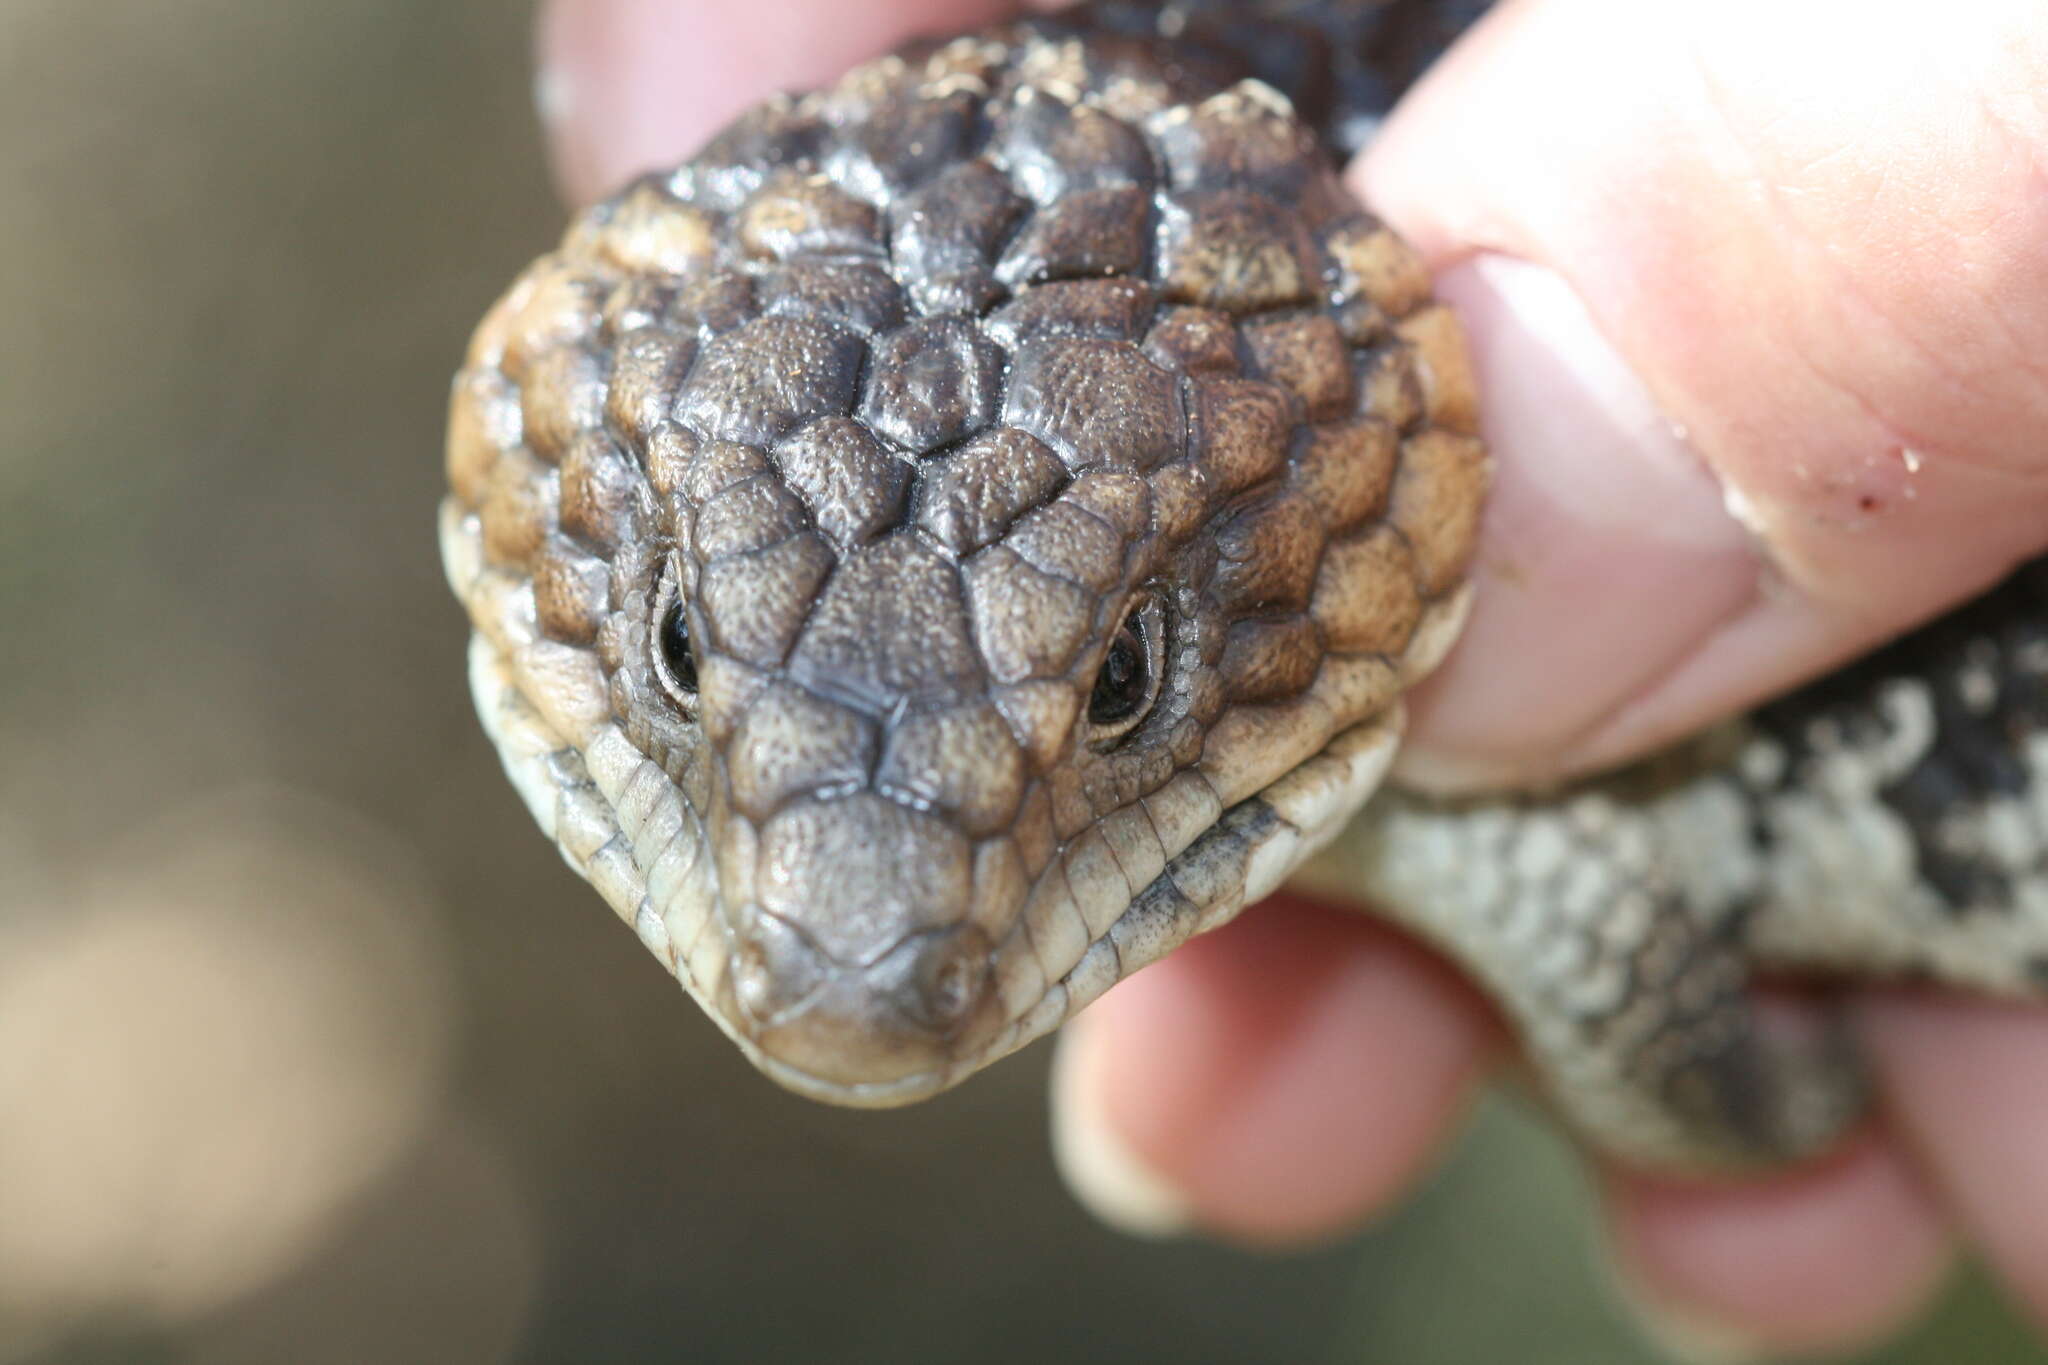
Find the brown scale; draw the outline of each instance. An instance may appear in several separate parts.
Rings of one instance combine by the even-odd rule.
[[[1223,805],[1245,800],[1395,702],[1417,623],[1459,591],[1488,473],[1464,356],[1418,260],[1345,192],[1313,126],[1221,58],[1116,33],[1115,6],[872,62],[818,95],[773,100],[742,116],[681,168],[642,179],[586,212],[486,318],[455,387],[448,470],[457,513],[477,516],[486,565],[506,582],[530,581],[537,631],[600,660],[615,726],[685,790],[716,865],[715,929],[736,965],[723,980],[686,980],[750,1044],[823,1086],[885,1083],[969,1056],[1012,1024],[1005,954],[1035,953],[1050,980],[1074,966],[1073,929],[1024,924],[1027,901],[1130,874],[1091,830],[1193,771]],[[1099,671],[1136,660],[1146,689],[1132,716],[1099,704]],[[696,690],[679,692],[657,655],[672,601]],[[1181,855],[1199,828],[1139,853],[1128,824],[1110,824],[1132,867]]]

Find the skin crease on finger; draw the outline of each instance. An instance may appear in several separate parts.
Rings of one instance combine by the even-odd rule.
[[[1848,101],[1829,141],[1815,125],[1849,93],[1804,71],[1808,124],[1751,108],[1751,121],[1787,135],[1766,178],[1726,117],[1728,77],[1761,54],[1756,32],[1847,71],[1882,56],[1882,5],[1659,5],[1674,31],[1645,32],[1638,0],[1549,0],[1506,10],[1396,117],[1360,184],[1445,272],[1492,380],[1542,363],[1591,410],[1580,441],[1567,424],[1531,459],[1497,438],[1507,472],[1488,535],[1532,542],[1560,520],[1582,538],[1553,584],[1488,555],[1480,618],[1425,716],[1422,733],[1448,771],[1498,775],[1611,756],[1692,724],[1969,589],[2042,541],[2041,471],[2009,433],[2038,428],[2048,257],[2031,180],[2042,110],[1980,92],[2039,90],[2041,36],[2020,31],[2026,0],[1977,7],[1990,36],[1954,57],[1961,21],[1890,23],[1904,46],[1860,97],[1911,100],[1916,121],[1945,100],[1984,118],[1964,148],[1926,147],[1894,168],[1859,165],[1843,148],[1893,135],[1871,110]],[[1120,1092],[1115,1120],[1155,1164],[1156,1135],[1187,1119],[1178,1140],[1191,1152],[1225,1112],[1211,1174],[1192,1179],[1200,1219],[1267,1242],[1327,1231],[1394,1193],[1451,1123],[1491,1035],[1482,1012],[1407,949],[1333,974],[1333,1003],[1308,1015],[1310,1040],[1281,1030],[1250,1072],[1242,1050],[1163,1046],[1162,1020],[1265,1011],[1256,981],[1232,989],[1183,953],[1099,1005],[1083,1046],[1101,1054],[1095,1090]],[[586,0],[549,9],[541,86],[572,197],[589,199],[636,170],[675,159],[764,89],[816,82],[908,33],[977,21],[994,7],[966,0],[767,0],[739,10],[665,0]],[[1628,480],[1670,515],[1675,555],[1635,546],[1605,560],[1585,506],[1544,476],[1556,450],[1605,442],[1615,525],[1628,523]],[[1710,1315],[1741,1315],[1743,1292],[1704,1256],[1685,1269],[1686,1218],[1673,1233],[1629,1243],[1638,1278]],[[1592,641],[1572,634],[1591,579],[1636,581],[1661,632],[1645,660],[1611,617]],[[1276,1151],[1345,1152],[1356,1167],[1297,1182],[1292,1224],[1252,1221]],[[1932,1215],[1901,1198],[1851,1239],[1939,1245]],[[1726,518],[1718,478],[1733,481],[1789,583],[1770,588],[1743,527]],[[1689,111],[1728,154],[1705,168],[1659,162]],[[1338,1112],[1312,1086],[1253,1074],[1316,1075],[1317,1057],[1353,1059]],[[1753,192],[1722,216],[1692,210],[1732,162]],[[1424,1040],[1423,1065],[1392,1050],[1362,1078],[1354,1064],[1387,1038]],[[1942,1173],[1952,1133],[1918,1126],[1924,1168]],[[1164,1047],[1186,1063],[1175,1086],[1132,1087],[1155,1072]],[[1544,643],[1558,665],[1509,674],[1500,665]],[[1833,222],[1850,228],[1846,260],[1816,248]],[[1768,1227],[1765,1211],[1730,1203],[1731,1226]],[[1382,1013],[1348,993],[1380,972]],[[1888,498],[1866,513],[1858,473]],[[1530,410],[1556,412],[1532,378]],[[1678,41],[1693,22],[1720,43]],[[1971,76],[1971,56],[2004,74]],[[1709,101],[1703,71],[1724,77]],[[1975,226],[1943,240],[1948,220]]]

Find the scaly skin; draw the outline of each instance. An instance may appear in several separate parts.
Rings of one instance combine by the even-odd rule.
[[[867,65],[820,95],[762,105],[674,175],[646,180],[586,214],[485,320],[456,386],[443,536],[451,582],[472,613],[478,706],[542,826],[747,1052],[783,1083],[843,1103],[896,1103],[930,1093],[1050,1029],[1117,979],[1268,891],[1357,807],[1383,771],[1401,727],[1400,692],[1436,663],[1454,636],[1487,468],[1459,337],[1413,256],[1346,194],[1312,133],[1273,90],[1166,60],[1159,44],[1045,24]],[[1128,621],[1147,683],[1129,717],[1090,714],[1098,673]],[[695,690],[661,660],[661,623],[680,602]]]
[[[683,166],[590,209],[485,319],[455,388],[442,538],[451,583],[471,614],[478,709],[539,823],[748,1055],[784,1084],[836,1102],[887,1105],[931,1094],[1053,1027],[1116,980],[1265,893],[1337,832],[1375,787],[1401,731],[1400,692],[1431,669],[1455,636],[1487,469],[1461,342],[1412,256],[1341,189],[1327,146],[1363,129],[1361,67],[1322,68],[1299,23],[1364,25],[1381,51],[1418,50],[1372,6],[1323,3],[1222,26],[1219,6],[1172,7],[1160,42],[1154,7],[1113,3],[871,63],[819,94],[762,104]],[[1640,1162],[1690,1168],[1785,1158],[1825,1144],[1858,1107],[1858,1074],[1835,1040],[1772,1042],[1752,1022],[1751,964],[1938,974],[1990,990],[2038,986],[2045,790],[1975,764],[1918,780],[1965,726],[1917,725],[1897,689],[1929,685],[1929,654],[1880,679],[1786,704],[1754,725],[1549,803],[1383,801],[1321,865],[1460,959],[1518,1025],[1545,1087],[1581,1133]],[[2040,645],[1978,624],[1970,648],[2024,782],[2043,771]],[[1926,809],[1931,792],[1999,811],[2002,844],[1959,851]],[[1847,863],[1873,873],[1811,914],[1816,888]],[[1995,605],[1998,622],[2042,619],[2038,596]],[[1967,905],[1941,899],[1943,877],[1978,888]],[[1249,70],[1303,94],[1297,110]]]

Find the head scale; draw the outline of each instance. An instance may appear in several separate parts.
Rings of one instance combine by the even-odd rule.
[[[936,1090],[1050,1028],[1110,983],[1273,886],[1371,790],[1399,732],[1399,692],[1437,660],[1454,634],[1485,468],[1455,329],[1408,251],[1350,199],[1287,102],[1256,82],[1196,91],[1139,45],[1077,44],[1048,29],[1022,28],[868,65],[820,94],[757,107],[686,165],[589,210],[486,318],[455,387],[442,537],[451,581],[471,614],[478,709],[537,820],[750,1056],[788,1085],[847,1103],[894,1103]]]

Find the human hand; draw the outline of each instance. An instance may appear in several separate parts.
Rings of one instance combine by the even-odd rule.
[[[2048,541],[2048,378],[2048,203],[2035,180],[2048,150],[2048,27],[2029,0],[1991,0],[1929,20],[1924,2],[1524,0],[1489,19],[1402,108],[1353,180],[1429,257],[1471,332],[1501,477],[1482,548],[1480,604],[1469,634],[1417,712],[1415,768],[1442,781],[1500,781],[1616,760],[1765,694],[1972,591]],[[1243,1240],[1285,1244],[1345,1228],[1396,1194],[1428,1159],[1497,1046],[1489,1015],[1448,972],[1372,922],[1291,902],[1256,912],[1119,987],[1069,1032],[1058,1087],[1066,1149],[1090,1155],[1084,1193],[1129,1211],[1134,1187],[1107,1188],[1103,1170],[1138,1165],[1161,1212]],[[2036,1138],[2048,1121],[2048,1022],[2026,1010],[1870,992],[1852,1010],[1886,1098],[1883,1119],[1819,1166],[1738,1185],[1698,1186],[1607,1171],[1614,1244],[1628,1279],[1665,1314],[1776,1351],[1838,1347],[1878,1335],[1924,1302],[1959,1235],[1982,1249],[2025,1305],[2048,1322],[2048,1179]],[[680,154],[767,88],[820,83],[899,38],[999,18],[1000,0],[766,0],[740,10],[688,0],[559,0],[543,28],[543,82],[566,186],[580,199]]]

